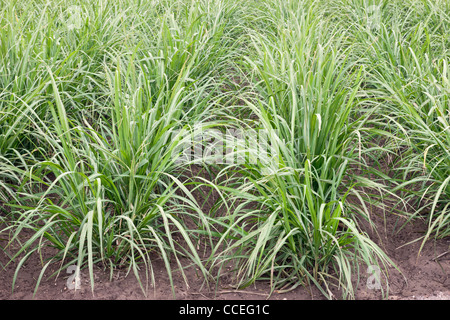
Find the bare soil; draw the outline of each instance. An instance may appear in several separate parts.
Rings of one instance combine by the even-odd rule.
[[[366,227],[367,232],[372,240],[378,244],[397,266],[400,271],[394,268],[388,268],[389,295],[387,299],[396,300],[450,300],[450,238],[437,239],[431,238],[418,254],[423,241],[419,238],[424,235],[427,229],[427,224],[419,219],[400,228],[405,222],[404,218],[399,217],[388,212],[384,214],[379,210],[371,217],[375,222],[379,234]],[[367,281],[360,285],[356,295],[356,299],[381,299],[381,293],[367,288]]]
[[[58,277],[47,277],[55,272],[57,266],[49,266],[34,297],[33,294],[43,266],[39,254],[33,254],[22,266],[18,274],[13,293],[12,284],[18,261],[8,264],[10,258],[0,249],[0,300],[124,300],[248,300],[321,300],[325,298],[316,287],[299,287],[294,290],[284,293],[276,291],[271,294],[269,283],[262,281],[244,290],[233,289],[228,282],[227,277],[223,277],[218,285],[211,283],[207,285],[195,267],[189,267],[184,271],[188,281],[187,285],[180,272],[174,272],[173,278],[175,298],[170,285],[170,281],[162,260],[157,257],[151,260],[155,283],[146,287],[145,270],[140,270],[140,276],[143,280],[144,292],[132,271],[128,273],[126,269],[115,271],[111,279],[109,270],[103,270],[97,265],[94,274],[95,286],[92,292],[88,271],[82,269],[80,289],[76,290],[70,289],[69,282],[72,274],[61,272]],[[393,300],[450,300],[450,238],[428,240],[418,256],[421,241],[414,241],[423,235],[427,227],[425,222],[417,220],[400,228],[405,222],[403,218],[377,208],[372,208],[371,217],[375,225],[374,229],[364,222],[360,223],[361,227],[375,243],[379,245],[400,270],[392,267],[388,269],[388,286],[383,282],[384,291],[369,288],[367,284],[371,275],[361,268],[359,284],[354,297],[359,300],[378,300],[386,298]],[[209,212],[217,198],[217,194],[208,195],[208,200],[203,201],[208,192],[205,188],[199,188],[193,194],[202,205],[202,209]],[[19,244],[14,244],[9,252],[10,256],[19,249]],[[5,235],[0,236],[0,246],[6,246]],[[192,175],[205,175],[198,169],[193,168]],[[51,249],[45,249],[42,256],[51,255]],[[22,236],[24,240],[31,235],[25,232]],[[339,291],[335,290],[335,298],[340,299]]]
[[[408,243],[420,237],[426,228],[425,222],[416,221],[407,225],[398,232],[401,223],[395,215],[384,215],[378,210],[372,217],[377,227],[377,233],[367,226],[366,231],[377,244],[382,248],[398,267],[401,273],[393,267],[388,269],[389,292],[388,299],[397,300],[450,300],[450,238],[427,241],[419,256],[418,253],[421,241]],[[68,289],[69,273],[61,274],[56,278],[43,277],[34,299],[43,300],[140,300],[144,299],[159,300],[174,299],[169,280],[162,261],[158,258],[153,260],[152,265],[155,276],[155,286],[150,285],[144,294],[133,272],[127,274],[127,270],[116,271],[110,281],[110,273],[97,267],[94,274],[95,284],[94,292],[92,292],[87,271],[81,270],[81,286],[79,290]],[[185,270],[189,283],[188,287],[179,272],[174,273],[175,299],[204,300],[254,300],[267,299],[270,291],[268,282],[260,282],[244,290],[235,290],[223,282],[216,288],[205,285],[203,278],[199,277],[194,267]],[[33,299],[33,293],[43,265],[38,254],[33,254],[22,267],[18,274],[14,291],[10,290],[17,264],[8,264],[0,273],[0,300],[24,300]],[[300,287],[287,293],[273,292],[269,300],[310,300],[325,299],[316,288]],[[371,274],[362,272],[359,285],[356,292],[356,299],[364,300],[384,299],[380,290],[368,289],[367,280]],[[0,265],[5,266],[9,260],[8,256],[0,249]],[[54,270],[50,265],[45,274],[50,276]],[[145,272],[141,270],[141,277],[145,278]]]

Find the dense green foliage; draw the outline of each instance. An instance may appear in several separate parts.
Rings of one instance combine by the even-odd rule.
[[[262,278],[270,281],[272,289],[286,290],[313,283],[330,299],[333,285],[340,287],[343,298],[352,298],[362,269],[375,265],[383,267],[393,263],[359,227],[361,219],[372,221],[364,203],[382,204],[387,197],[398,204],[389,210],[411,219],[426,218],[430,227],[423,239],[450,236],[450,82],[449,77],[450,5],[448,1],[415,0],[399,1],[375,0],[276,1],[200,0],[55,0],[0,0],[0,216],[3,251],[20,238],[22,231],[29,230],[31,235],[10,258],[19,264],[13,282],[28,256],[50,246],[55,254],[44,259],[36,290],[49,264],[58,264],[60,271],[72,264],[88,269],[94,291],[94,265],[101,265],[112,273],[123,266],[136,275],[145,293],[148,280],[155,282],[151,260],[162,257],[171,280],[175,267],[183,273],[182,256],[195,265],[206,282],[219,281],[225,266],[233,265],[232,274],[237,286],[245,287]],[[229,130],[264,131],[272,148],[266,160],[249,161],[260,152],[256,140],[233,149],[244,161],[210,163],[201,159],[181,161],[179,151],[198,126],[222,132]],[[194,194],[205,189],[218,194],[217,202],[207,210]],[[192,165],[206,169],[207,177],[192,174]],[[140,269],[146,269],[147,280],[140,279]],[[200,242],[210,250],[198,250]]]

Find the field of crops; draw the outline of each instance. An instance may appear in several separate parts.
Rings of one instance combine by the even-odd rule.
[[[385,242],[410,226],[425,226],[401,245],[410,248],[411,259],[418,257],[427,245],[440,242],[433,258],[448,279],[450,240],[450,0],[85,0],[0,0],[0,255],[0,276],[13,268],[3,279],[7,300],[33,260],[40,272],[33,279],[30,294],[35,294],[48,278],[66,277],[72,267],[75,288],[82,272],[90,291],[95,292],[99,269],[112,281],[120,271],[134,277],[144,294],[157,289],[162,269],[170,292],[177,299],[178,278],[187,285],[198,280],[211,292],[223,281],[239,291],[263,283],[267,294],[289,292],[303,288],[320,293],[316,298],[357,299],[357,287],[362,284],[372,288],[385,298],[389,296],[390,273],[403,271],[375,237],[393,225],[396,232],[386,232]]]

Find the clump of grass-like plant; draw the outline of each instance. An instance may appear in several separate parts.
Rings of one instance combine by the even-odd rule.
[[[173,267],[177,267],[186,281],[181,256],[197,266],[202,277],[208,280],[209,275],[194,244],[195,237],[211,238],[208,219],[184,183],[185,163],[178,163],[176,151],[183,139],[180,129],[193,127],[195,123],[208,121],[211,117],[219,115],[214,99],[220,100],[220,70],[225,67],[233,51],[224,47],[229,39],[227,20],[235,6],[222,6],[222,10],[209,10],[202,3],[178,1],[167,7],[163,2],[157,7],[164,10],[159,13],[151,3],[139,7],[141,15],[136,15],[136,3],[123,7],[112,4],[101,5],[96,12],[88,9],[88,4],[80,4],[81,10],[88,10],[92,19],[84,19],[80,26],[62,35],[63,48],[68,50],[63,64],[48,65],[49,60],[60,58],[60,51],[50,51],[54,56],[41,57],[43,92],[33,90],[46,111],[29,120],[38,156],[26,159],[26,167],[13,169],[5,164],[10,175],[17,197],[8,201],[11,211],[5,231],[10,233],[9,243],[18,240],[23,230],[31,230],[32,234],[13,255],[12,261],[18,259],[13,288],[22,265],[33,252],[40,252],[47,247],[53,247],[57,252],[44,262],[35,293],[49,265],[58,264],[56,275],[70,265],[77,265],[77,270],[88,269],[91,286],[94,291],[94,265],[98,264],[111,271],[124,267],[135,274],[145,293],[146,288],[140,272],[142,265],[146,279],[154,282],[152,259],[159,256],[164,262],[173,289]],[[108,51],[95,40],[96,36],[104,39],[110,46]],[[42,19],[52,19],[43,8]],[[88,29],[92,23],[98,32],[92,34]],[[152,15],[156,17],[151,24],[144,18]],[[121,28],[127,23],[133,26],[125,32]],[[175,21],[174,12],[184,19]],[[197,230],[191,231],[189,225],[197,226]]]
[[[341,289],[344,297],[353,297],[354,278],[358,277],[360,261],[368,265],[392,262],[357,226],[355,216],[347,202],[347,197],[353,190],[352,182],[345,179],[350,163],[357,163],[358,155],[357,130],[363,120],[351,118],[361,80],[361,72],[356,63],[348,59],[348,52],[338,45],[340,41],[338,27],[334,30],[325,26],[316,15],[316,6],[310,2],[305,2],[281,4],[271,12],[267,7],[267,20],[276,26],[268,29],[275,31],[264,33],[250,33],[249,41],[253,43],[253,53],[247,58],[247,69],[254,73],[256,97],[247,101],[247,105],[257,117],[258,129],[264,132],[272,148],[265,161],[260,160],[238,165],[236,169],[242,177],[233,186],[236,190],[228,189],[231,203],[235,203],[237,209],[224,219],[230,226],[223,235],[216,248],[217,255],[213,261],[219,264],[233,260],[237,284],[243,288],[260,279],[269,279],[273,289],[293,288],[313,282],[327,297],[332,298],[330,282],[336,281]],[[261,155],[252,140],[246,151],[256,157]],[[223,252],[218,253],[223,241],[228,241],[228,237],[234,239]]]
[[[392,163],[390,183],[394,186],[390,191],[397,193],[398,206],[394,209],[406,216],[408,222],[419,217],[425,218],[428,223],[428,229],[423,239],[422,248],[426,240],[433,234],[437,237],[449,236],[449,162],[448,117],[449,113],[448,50],[448,34],[449,8],[447,3],[414,0],[406,2],[392,2],[379,7],[378,18],[376,28],[368,28],[353,22],[351,32],[358,34],[358,40],[355,46],[360,48],[361,60],[367,71],[365,92],[380,106],[372,115],[378,135],[391,143],[384,149],[389,153]],[[386,172],[379,175],[382,179],[386,179]]]

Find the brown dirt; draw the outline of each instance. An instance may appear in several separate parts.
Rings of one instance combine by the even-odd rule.
[[[397,217],[386,215],[386,226],[381,215],[374,215],[373,218],[378,227],[378,235],[368,229],[367,231],[374,241],[381,247],[400,269],[403,275],[394,268],[389,268],[389,300],[450,300],[450,253],[446,254],[450,248],[450,239],[430,240],[424,247],[418,257],[420,241],[407,245],[405,244],[418,238],[425,229],[425,224],[418,221],[411,223],[398,232],[393,233]],[[109,272],[96,268],[94,273],[95,291],[91,291],[87,270],[81,270],[81,290],[68,290],[67,281],[70,275],[61,273],[57,279],[44,277],[34,299],[59,300],[90,300],[94,299],[121,300],[153,299],[160,300],[173,299],[168,276],[161,260],[157,259],[152,262],[155,278],[155,286],[149,286],[146,297],[143,293],[132,271],[127,275],[125,269],[114,274],[111,282],[109,278]],[[176,299],[203,300],[258,300],[267,298],[269,290],[268,283],[262,282],[244,290],[233,290],[225,284],[215,290],[206,288],[203,279],[198,276],[193,267],[185,271],[190,284],[188,288],[179,272],[174,275]],[[42,267],[39,256],[35,253],[23,266],[18,275],[14,292],[10,292],[16,265],[10,264],[0,272],[0,300],[12,300],[32,299],[35,286]],[[323,298],[315,288],[305,288],[301,287],[287,293],[273,293],[270,300],[306,300]],[[362,273],[360,284],[356,292],[356,299],[383,299],[380,290],[368,290],[366,283],[369,274]],[[4,266],[9,259],[4,252],[0,251],[0,264]],[[49,276],[52,272],[49,267],[46,272]],[[142,269],[140,273],[143,278],[144,274]]]
[[[363,230],[377,243],[399,268],[401,273],[391,266],[388,270],[389,300],[450,300],[450,238],[427,241],[419,257],[418,252],[422,241],[410,242],[420,237],[426,229],[426,224],[417,219],[400,230],[399,226],[405,222],[394,215],[375,208],[371,215],[376,227],[377,233],[366,224],[362,223]],[[77,290],[68,289],[68,280],[71,274],[62,272],[57,278],[44,276],[34,299],[43,300],[140,300],[144,299],[159,300],[174,299],[167,274],[161,259],[155,258],[152,263],[155,280],[155,286],[148,285],[145,296],[132,270],[128,275],[126,270],[115,271],[111,280],[109,271],[96,267],[94,274],[95,292],[91,290],[88,270],[81,270],[81,288]],[[174,274],[175,299],[204,300],[260,300],[268,298],[270,284],[262,281],[244,290],[235,290],[228,287],[226,276],[217,287],[205,285],[203,278],[199,277],[196,268],[192,267],[185,270],[189,285],[188,287],[179,271]],[[0,249],[0,300],[24,300],[33,299],[33,293],[43,265],[38,254],[33,254],[24,264],[18,274],[14,291],[11,291],[12,283],[17,264],[12,263],[5,266],[9,260],[8,256]],[[316,288],[300,287],[286,293],[273,292],[269,300],[318,300],[324,298]],[[380,290],[368,289],[367,280],[370,275],[361,269],[360,281],[355,298],[361,300],[384,299]],[[213,194],[203,205],[204,212],[209,212],[217,196]],[[50,275],[56,270],[56,266],[50,266],[44,275]],[[5,235],[1,235],[0,246],[6,245]],[[202,204],[200,193],[195,193],[196,200]],[[140,276],[145,279],[145,272],[141,269]],[[18,249],[17,245],[11,249],[13,253]],[[204,188],[201,193],[209,194]],[[44,255],[49,253],[47,248]]]
[[[395,300],[450,300],[450,238],[432,239],[426,242],[419,255],[419,249],[422,244],[421,240],[415,241],[424,235],[428,224],[419,220],[409,223],[400,230],[405,220],[387,212],[384,219],[383,211],[379,210],[371,217],[377,226],[378,234],[366,228],[368,234],[372,240],[378,244],[393,261],[401,272],[392,267],[388,269],[389,294],[388,299]],[[358,288],[356,299],[378,299],[382,297],[379,291],[367,289],[366,282]]]

